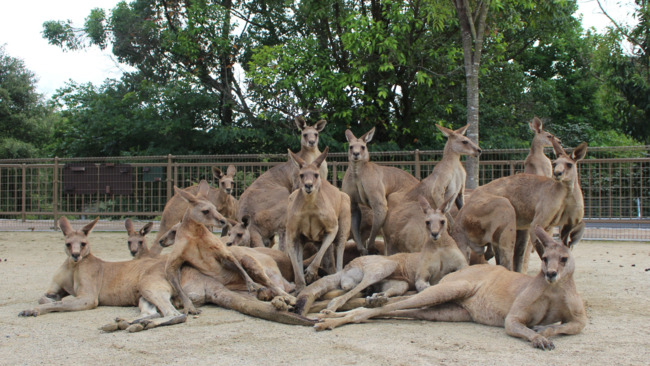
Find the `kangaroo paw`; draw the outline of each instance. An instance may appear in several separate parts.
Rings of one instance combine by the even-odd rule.
[[[118,323],[114,322],[113,323],[109,323],[102,326],[99,329],[104,332],[113,332],[119,330]]]
[[[380,307],[384,305],[388,302],[388,298],[383,292],[381,293],[376,293],[371,296],[366,297],[365,302],[365,306],[369,308],[371,308]]]

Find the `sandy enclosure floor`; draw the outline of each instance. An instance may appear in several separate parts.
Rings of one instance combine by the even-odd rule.
[[[366,364],[378,365],[465,364],[645,365],[650,364],[650,245],[642,243],[583,242],[575,249],[577,286],[586,304],[589,323],[580,335],[553,338],[556,350],[544,352],[534,349],[525,341],[507,336],[503,329],[468,323],[435,323],[423,321],[381,320],[344,326],[331,331],[317,332],[309,327],[283,325],[253,318],[213,306],[204,307],[201,315],[183,324],[131,334],[125,332],[103,333],[97,328],[117,317],[135,317],[139,311],[134,307],[105,307],[83,312],[46,314],[36,318],[18,318],[19,311],[33,307],[46,289],[53,274],[65,258],[61,233],[4,232],[0,237],[0,365],[28,364],[67,365],[121,364],[148,365],[154,364],[319,365]],[[125,233],[96,233],[90,234],[93,253],[104,260],[129,260]],[[531,274],[540,267],[536,257],[531,263]]]

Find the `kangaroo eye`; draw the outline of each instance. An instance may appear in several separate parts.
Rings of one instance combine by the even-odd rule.
[[[304,136],[302,137],[307,138],[308,136],[308,134],[306,133],[302,135]]]
[[[139,241],[138,243],[140,246],[143,245],[143,241]]]
[[[315,174],[314,177],[316,179],[320,178],[319,177],[319,174]]]
[[[203,210],[201,211],[204,215],[208,215],[210,211],[206,209],[207,210]]]
[[[318,133],[315,133],[314,137],[315,135],[315,138],[318,138]]]
[[[445,224],[445,220],[440,220],[440,224],[443,225]]]
[[[561,263],[565,264],[563,263],[566,263],[568,261],[568,257],[563,257],[560,259]]]
[[[365,150],[367,148],[365,146],[361,146],[361,150]]]
[[[86,247],[87,243],[86,242],[82,242],[81,245],[81,247]]]
[[[243,237],[243,234],[242,233],[239,233],[235,236],[239,238]]]
[[[299,175],[301,179],[304,178],[304,174],[301,174]]]
[[[571,169],[573,166],[573,164],[571,163],[567,163],[567,168]]]
[[[67,248],[70,248],[71,247],[71,243],[67,243],[65,244]]]
[[[430,221],[428,219],[425,223],[427,226],[430,225]]]
[[[544,257],[543,256],[542,260],[546,265],[548,262],[548,258]]]
[[[468,144],[468,141],[462,141],[463,144]]]
[[[353,150],[353,147],[351,146],[350,145],[349,150]]]

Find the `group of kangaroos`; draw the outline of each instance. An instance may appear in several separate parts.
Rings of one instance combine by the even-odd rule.
[[[402,169],[371,163],[367,145],[374,136],[374,128],[357,138],[350,130],[346,130],[349,164],[340,189],[327,181],[327,150],[319,151],[318,138],[327,123],[323,119],[310,126],[301,116],[294,120],[301,133],[301,150],[296,153],[289,150],[289,159],[261,175],[236,199],[232,196],[236,170],[231,164],[225,173],[215,167],[213,173],[220,186],[212,189],[206,181],[185,189],[174,187],[175,195],[165,205],[158,233],[150,247],[145,238],[152,228],[151,222],[138,230],[128,218],[125,223],[132,261],[106,262],[92,255],[89,237],[97,219],[76,231],[64,216],[58,221],[65,238],[66,259],[56,273],[48,289],[35,308],[22,311],[20,316],[38,316],[49,312],[86,310],[100,306],[139,306],[140,314],[134,319],[117,319],[99,328],[105,331],[136,331],[185,322],[188,314],[199,314],[201,305],[211,303],[249,315],[286,324],[307,325],[323,330],[378,317],[408,318],[435,321],[470,321],[504,328],[509,335],[526,339],[535,347],[547,351],[555,347],[548,338],[558,334],[578,334],[588,319],[573,280],[574,262],[570,249],[580,240],[584,230],[584,206],[576,164],[585,157],[587,146],[584,142],[567,154],[556,137],[545,130],[537,116],[528,124],[535,133],[523,172],[497,179],[470,192],[465,190],[466,173],[461,162],[461,155],[480,156],[481,148],[464,135],[468,126],[454,130],[435,125],[447,139],[443,155],[429,176],[421,181]],[[541,269],[536,276],[526,275],[529,256],[534,250],[541,258]],[[543,153],[546,146],[553,147],[556,157],[553,162]],[[213,228],[221,228],[221,236],[214,235]],[[551,234],[558,227],[559,241]],[[497,265],[486,262],[493,257]]]

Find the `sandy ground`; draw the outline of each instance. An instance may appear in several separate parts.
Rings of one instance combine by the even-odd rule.
[[[325,365],[366,364],[380,365],[459,364],[533,364],[646,365],[650,363],[650,244],[632,243],[582,242],[574,251],[577,269],[576,282],[587,309],[589,323],[580,335],[553,338],[556,350],[546,352],[534,349],[525,341],[507,336],[503,329],[468,323],[435,323],[423,321],[381,320],[344,326],[331,331],[317,332],[309,327],[291,326],[264,321],[212,306],[204,307],[201,315],[183,324],[130,334],[125,332],[103,333],[97,328],[117,317],[135,317],[138,308],[101,307],[90,311],[70,313],[53,313],[34,318],[17,317],[19,311],[33,307],[48,285],[52,275],[65,258],[61,232],[45,233],[5,232],[0,237],[0,365],[28,364],[67,365],[124,364],[141,365],[162,364]],[[129,260],[125,233],[91,233],[92,253],[106,260]],[[539,259],[531,261],[531,268],[539,269]]]

